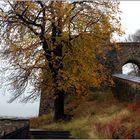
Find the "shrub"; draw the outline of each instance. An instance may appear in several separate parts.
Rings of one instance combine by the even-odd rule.
[[[126,138],[128,137],[130,133],[129,134],[129,130],[126,124],[130,122],[131,122],[131,114],[126,110],[122,110],[122,111],[112,115],[111,117],[107,116],[103,119],[99,119],[98,122],[93,124],[93,128],[94,134],[95,132],[98,137],[99,135],[99,138]]]
[[[113,120],[109,123],[105,124],[100,123],[96,123],[94,127],[95,127],[96,133],[98,133],[98,136],[101,138],[106,138],[113,139],[111,138],[115,139],[120,138],[125,138],[125,134],[126,135],[128,130],[126,126],[123,125],[119,119],[115,119]]]

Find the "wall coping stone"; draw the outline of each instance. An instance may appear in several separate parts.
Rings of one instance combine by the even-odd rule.
[[[123,79],[128,80],[133,82],[140,83],[140,77],[136,76],[129,75],[123,74],[113,74],[112,76],[114,77]]]

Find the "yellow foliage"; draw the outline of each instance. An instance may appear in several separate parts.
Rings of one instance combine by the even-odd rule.
[[[99,56],[104,63],[106,60],[106,52],[116,47],[112,42],[112,37],[114,32],[120,35],[122,34],[120,26],[120,21],[118,17],[119,10],[118,7],[118,3],[113,1],[73,1],[75,2],[67,1],[47,1],[49,2],[41,1],[15,1],[6,3],[9,4],[9,9],[3,9],[0,15],[2,28],[1,29],[1,35],[7,44],[2,48],[6,52],[5,54],[12,64],[18,69],[24,71],[28,71],[28,76],[23,76],[21,71],[21,76],[15,73],[14,77],[18,83],[19,79],[16,77],[20,77],[23,82],[27,82],[31,81],[36,90],[42,90],[46,92],[46,94],[52,94],[47,90],[53,91],[53,89],[63,90],[67,92],[70,88],[74,88],[77,93],[84,94],[85,90],[91,87],[99,87],[104,80],[112,84],[105,67],[98,59]],[[48,45],[43,46],[45,42]]]

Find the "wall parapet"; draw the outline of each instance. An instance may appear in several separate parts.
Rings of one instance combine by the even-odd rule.
[[[111,76],[122,79],[133,82],[140,83],[140,77],[136,76],[129,75],[121,74],[114,74]]]
[[[29,126],[29,121],[28,119],[14,118],[0,118],[0,139],[24,139],[28,138]]]

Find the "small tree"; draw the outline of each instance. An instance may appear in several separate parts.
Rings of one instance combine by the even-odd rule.
[[[97,61],[97,55],[105,59],[104,51],[112,48],[113,45],[109,45],[112,38],[112,33],[121,33],[120,28],[120,23],[117,17],[118,11],[118,3],[113,1],[54,1],[49,0],[45,1],[7,1],[5,7],[1,7],[0,17],[1,33],[1,40],[3,44],[3,56],[9,60],[11,67],[15,69],[11,76],[14,95],[11,101],[21,96],[29,84],[33,86],[32,91],[24,100],[25,101],[36,97],[40,90],[48,96],[54,97],[54,120],[62,119],[64,116],[64,96],[70,88],[75,88],[77,94],[85,93],[86,89],[91,86],[96,87],[100,86],[101,82],[107,79],[105,72],[105,67]]]
[[[140,42],[140,29],[136,30],[137,31],[133,34],[129,34],[128,38],[125,40],[128,42]]]

